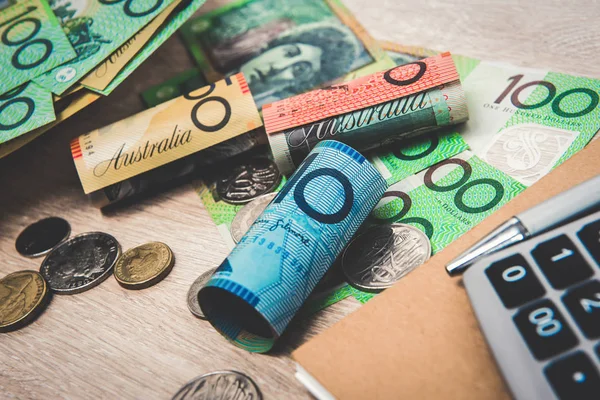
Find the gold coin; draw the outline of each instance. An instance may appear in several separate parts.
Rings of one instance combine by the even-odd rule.
[[[47,285],[43,277],[36,271],[32,271],[26,270],[13,273],[6,276],[0,280],[0,331],[10,331],[21,327],[30,322],[37,316],[38,312],[42,310],[48,295]]]
[[[124,287],[130,289],[142,289],[154,285],[168,275],[172,268],[174,263],[173,254],[171,250],[166,244],[158,242],[150,242],[128,250],[122,254],[116,263],[114,273],[116,280]]]

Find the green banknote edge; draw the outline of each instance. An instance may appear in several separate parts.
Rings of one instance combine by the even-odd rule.
[[[32,80],[38,76],[50,71],[64,63],[74,59],[77,55],[62,28],[60,23],[46,0],[38,0],[36,1],[22,1],[21,4],[25,5],[28,3],[38,3],[42,8],[48,19],[45,21],[56,30],[56,42],[52,41],[53,49],[57,51],[57,57],[60,53],[60,60],[53,65],[46,68],[44,72],[39,72],[34,75],[30,74],[22,74],[22,79],[11,82],[8,86],[4,86],[8,79],[5,81],[0,81],[0,94],[3,94],[13,89],[18,87],[22,84]],[[7,8],[8,8],[20,3],[16,1],[10,1]],[[3,43],[1,47],[6,47]]]
[[[0,97],[0,107],[3,107],[12,100],[15,104],[19,103],[19,98],[30,99],[34,100],[34,109],[29,119],[17,127],[8,131],[0,131],[0,144],[7,142],[33,130],[55,121],[56,117],[53,102],[52,93],[48,91],[44,88],[31,81],[24,84],[28,86],[20,93],[12,96],[5,101],[1,100],[2,96]],[[4,110],[10,110],[10,105]],[[5,96],[11,92],[11,91],[2,95]]]
[[[104,58],[100,59],[96,56],[92,56],[86,59],[81,60],[73,65],[79,68],[76,73],[76,78],[63,83],[56,81],[53,76],[56,70],[69,65],[68,62],[52,69],[34,79],[35,82],[47,89],[51,87],[51,91],[57,95],[61,95],[79,81],[107,57],[109,56],[132,36],[150,22],[153,18],[161,13],[171,4],[173,0],[162,0],[162,4],[154,11],[154,17],[150,18],[146,18],[146,16],[140,17],[140,21],[138,29],[129,36],[118,38],[121,40],[114,41],[110,51],[107,51]],[[125,7],[125,4],[129,5],[129,3],[120,3],[111,2],[105,4],[114,7]],[[107,15],[102,16],[110,19],[109,11],[106,11]],[[130,23],[133,21],[125,21],[125,23]]]
[[[184,9],[179,12],[167,22],[161,30],[153,36],[151,40],[146,44],[118,74],[105,89],[99,90],[87,87],[91,90],[103,95],[108,95],[121,83],[143,62],[178,29],[185,23],[187,19],[203,5],[206,0],[191,0]]]

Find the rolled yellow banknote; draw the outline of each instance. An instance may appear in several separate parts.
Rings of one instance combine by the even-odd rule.
[[[128,118],[80,136],[71,142],[72,156],[85,193],[88,194],[183,158],[261,127],[262,121],[243,74],[237,74],[147,110]]]

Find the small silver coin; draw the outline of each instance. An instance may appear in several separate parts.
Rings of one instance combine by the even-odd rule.
[[[210,399],[229,400],[262,400],[262,395],[257,385],[251,378],[244,374],[236,371],[217,371],[200,376],[187,383],[173,396],[172,400],[206,400]]]
[[[257,197],[238,211],[231,223],[231,235],[234,242],[238,243],[251,226],[262,213],[278,193],[273,192]]]
[[[46,254],[63,241],[69,237],[71,230],[69,223],[64,219],[57,217],[50,217],[38,221],[25,228],[19,235],[16,240],[15,246],[17,251],[22,255],[26,257],[38,257]]]
[[[217,193],[222,200],[231,204],[245,204],[261,195],[272,192],[278,186],[281,181],[281,175],[276,166],[272,161],[265,157],[257,157],[244,164],[235,167],[231,173],[226,177],[218,180],[216,184]]]
[[[187,299],[188,307],[191,313],[197,317],[202,319],[206,319],[201,309],[199,304],[198,295],[199,291],[203,288],[214,273],[216,268],[210,270],[205,272],[196,279],[192,284],[188,292]]]
[[[395,223],[394,224],[371,227],[351,241],[344,252],[342,260],[342,268],[348,282],[353,286],[363,291],[376,292],[390,287],[401,278],[429,259],[431,252],[431,243],[425,234],[417,228],[405,224]]]
[[[91,289],[111,275],[114,266],[120,254],[120,245],[113,236],[100,232],[91,232],[78,235],[63,243],[51,251],[44,260],[40,268],[40,273],[46,280],[50,288],[57,294],[76,294]]]

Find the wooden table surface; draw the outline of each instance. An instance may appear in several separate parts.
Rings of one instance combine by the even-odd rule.
[[[21,150],[0,161],[0,276],[22,269],[39,269],[41,259],[27,259],[18,255],[14,248],[15,238],[25,226],[43,217],[60,215],[71,223],[73,234],[89,231],[103,231],[114,235],[125,249],[148,241],[159,240],[170,245],[176,256],[176,264],[170,275],[159,284],[143,291],[129,291],[120,287],[112,277],[93,290],[71,296],[54,296],[46,311],[32,324],[18,331],[0,335],[0,398],[47,398],[168,399],[187,381],[201,374],[222,369],[237,369],[252,376],[268,399],[311,398],[294,377],[295,366],[289,355],[293,349],[358,307],[357,301],[347,299],[306,320],[295,322],[269,355],[250,354],[229,344],[206,322],[193,317],[187,309],[186,296],[190,284],[204,271],[218,265],[227,254],[227,250],[199,198],[189,186],[183,186],[111,213],[102,213],[90,205],[83,193],[70,156],[69,142],[73,137],[128,116],[144,109],[138,93],[194,65],[176,34],[166,43],[109,97],[100,100]],[[377,0],[344,0],[375,38],[417,45],[526,66],[598,77],[600,73],[600,2],[593,0],[568,2],[552,0],[539,1]],[[217,3],[209,0],[202,11],[215,7]]]

